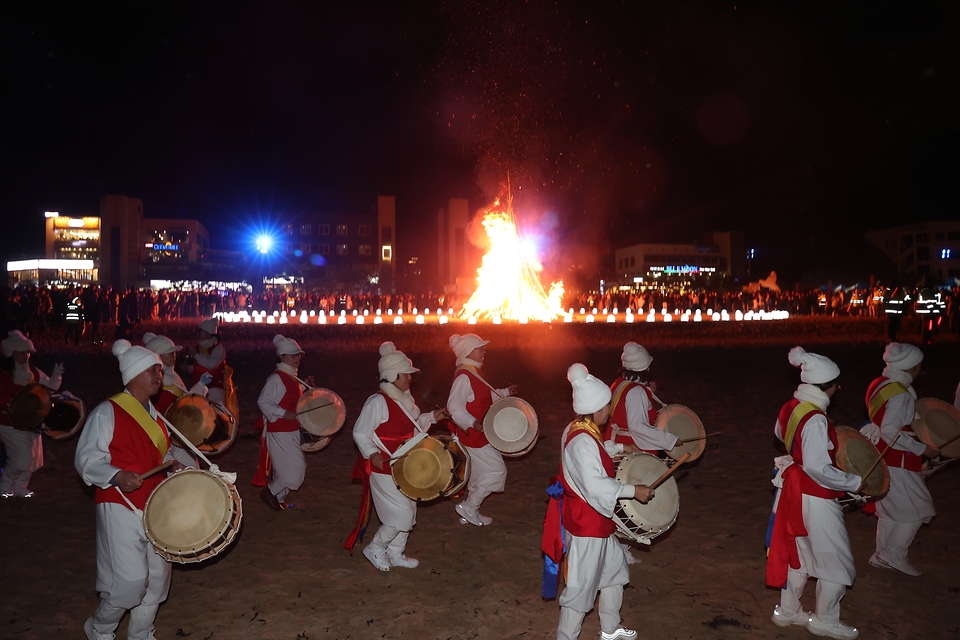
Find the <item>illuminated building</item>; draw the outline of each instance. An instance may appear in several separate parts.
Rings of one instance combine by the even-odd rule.
[[[866,238],[886,255],[896,266],[899,273],[915,277],[928,276],[941,280],[960,277],[960,221],[929,221],[882,230],[869,231],[865,234]]]
[[[712,232],[704,235],[704,242],[695,244],[639,244],[615,250],[615,273],[618,280],[630,281],[634,278],[667,278],[678,277],[686,279],[714,276],[740,278],[745,275],[745,254],[743,232]]]

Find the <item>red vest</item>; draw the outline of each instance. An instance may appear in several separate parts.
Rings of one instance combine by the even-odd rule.
[[[218,388],[222,389],[224,384],[224,372],[226,365],[226,351],[224,347],[223,352],[225,357],[214,368],[209,369],[197,362],[194,363],[193,375],[191,387],[197,384],[204,373],[210,373],[212,377],[212,382],[206,387],[211,388]],[[202,346],[198,344],[196,348],[198,352],[208,355],[213,349],[209,351]],[[213,346],[214,350],[219,343],[219,341]]]
[[[382,392],[380,393],[385,399],[388,410],[388,418],[376,428],[375,433],[387,449],[383,469],[379,470],[371,465],[371,472],[390,475],[393,470],[386,459],[396,451],[403,443],[414,435],[414,424],[398,403]]]
[[[919,473],[922,469],[922,457],[905,450],[894,449],[890,447],[884,455],[884,462],[889,467],[905,469]],[[872,400],[889,379],[882,376],[873,381],[868,387],[865,398],[868,414]],[[873,423],[881,427],[889,400],[888,398],[870,418]],[[913,433],[912,422],[903,426],[902,431]],[[882,445],[881,449],[886,447]]]
[[[466,404],[466,410],[476,420],[482,422],[493,402],[490,387],[482,380],[467,369],[457,369],[453,380],[462,375],[466,375],[469,381],[474,396],[474,400]],[[465,446],[476,448],[480,448],[488,444],[488,440],[483,432],[472,428],[468,429],[463,429],[457,426],[458,437]]]
[[[160,393],[156,396],[156,400],[152,402],[155,408],[161,415],[165,415],[168,408],[180,397],[166,387],[162,387]]]
[[[611,385],[611,392],[615,395],[621,383],[626,383],[625,388],[612,412],[604,433],[605,440],[610,440],[613,434],[612,427],[615,424],[619,426],[621,431],[614,440],[617,443],[630,445],[636,447],[636,443],[628,432],[628,423],[625,400],[628,393],[632,391],[634,387],[640,387],[646,393],[649,405],[648,414],[648,422],[651,426],[655,425],[657,416],[652,393],[646,386],[638,382],[626,381],[622,378],[618,378]],[[656,454],[657,450],[640,449],[646,452]]]
[[[285,392],[278,404],[280,408],[295,414],[297,410],[297,404],[302,394],[302,389],[299,382],[289,374],[278,369],[275,373],[279,376],[285,387]],[[296,418],[289,420],[281,417],[272,422],[267,421],[267,432],[289,432],[299,430],[300,426]]]
[[[815,410],[807,413],[800,420],[794,436],[791,448],[788,452],[793,458],[795,463],[799,465],[803,473],[800,479],[800,489],[802,493],[820,498],[831,499],[843,497],[846,493],[823,487],[807,475],[803,468],[802,443],[803,430],[809,419],[816,415],[823,415],[826,419],[826,414],[820,410]],[[785,436],[788,423],[794,410],[800,403],[798,399],[793,399],[781,407],[778,419]],[[832,464],[836,466],[835,454],[838,444],[836,433],[831,421],[827,417],[827,429],[828,437],[833,446],[828,452]]]
[[[572,534],[579,537],[607,538],[614,533],[616,526],[612,518],[605,516],[597,511],[586,501],[579,496],[567,483],[563,473],[561,464],[560,480],[564,488],[562,511],[561,515],[563,527]],[[577,430],[570,433],[564,446],[568,445],[574,437],[584,434],[592,440],[597,446],[604,469],[609,477],[615,477],[615,467],[612,459],[607,453],[602,444],[588,432]]]
[[[0,371],[0,424],[11,427],[8,415],[9,405],[13,398],[25,385],[19,385],[14,382],[13,376],[5,371]],[[35,382],[39,381],[39,371],[30,364],[30,370],[33,376]]]
[[[114,432],[109,448],[111,459],[111,465],[125,471],[143,473],[152,469],[161,464],[162,460],[159,450],[141,425],[121,407],[111,400],[114,416]],[[124,494],[137,509],[144,509],[148,498],[157,486],[163,481],[165,474],[156,474],[143,480],[142,487],[132,492]],[[130,508],[115,488],[103,489],[98,487],[96,491],[96,503],[118,503]],[[159,417],[157,421],[166,438],[169,446],[169,434]]]

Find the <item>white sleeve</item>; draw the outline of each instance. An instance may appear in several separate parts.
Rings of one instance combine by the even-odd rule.
[[[895,437],[902,426],[912,424],[915,414],[915,402],[909,393],[901,393],[890,398],[887,403],[881,430],[883,442],[878,444],[878,448],[882,451],[891,440]],[[914,438],[906,432],[901,432],[891,448],[899,450],[905,450],[920,456],[926,449],[926,444]]]
[[[194,468],[198,468],[198,462],[192,451],[180,447],[174,444],[172,442],[164,459],[165,462],[172,459],[177,461],[185,467]]]
[[[780,422],[779,417],[778,417],[775,423],[774,432],[775,437],[780,441],[784,443],[784,431],[783,427]],[[789,450],[786,454],[790,454]]]
[[[381,451],[380,441],[376,434],[376,429],[383,423],[387,421],[389,414],[385,399],[379,394],[374,394],[367,399],[353,428],[353,438],[362,456],[367,459],[376,452]]]
[[[446,407],[450,413],[453,420],[457,425],[463,429],[473,428],[474,423],[476,420],[466,409],[466,404],[474,400],[474,396],[470,382],[467,375],[457,375],[454,380],[451,388]]]
[[[194,358],[197,363],[208,369],[213,369],[225,359],[225,351],[221,344],[218,343],[211,352],[209,356],[205,355],[199,351]]]
[[[563,449],[563,472],[566,479],[583,499],[599,513],[608,517],[612,517],[616,503],[619,498],[633,493],[633,485],[624,485],[607,475],[602,463],[597,446],[590,434],[584,432],[574,436]]]
[[[650,408],[650,403],[645,390],[639,387],[633,387],[623,399],[626,411],[628,423],[628,429],[637,446],[644,449],[658,449],[668,451],[674,448],[678,440],[677,436],[666,431],[658,429],[650,424],[648,418],[648,412]]]
[[[48,377],[45,373],[37,369],[38,375],[38,383],[56,392],[60,388],[62,381],[62,375],[56,374],[52,377]]]
[[[260,410],[269,422],[275,422],[277,419],[282,418],[286,410],[280,407],[279,403],[285,395],[286,389],[279,375],[274,372],[267,380],[258,398],[257,404]]]
[[[121,469],[111,464],[111,455],[109,449],[114,433],[114,411],[110,401],[104,401],[91,412],[80,435],[75,454],[75,467],[85,483],[91,486],[97,486],[104,489],[110,488],[112,479]]]
[[[855,474],[845,473],[834,465],[829,456],[829,451],[832,447],[827,432],[827,418],[820,413],[809,418],[803,427],[801,438],[803,464],[802,468],[813,480],[825,488],[840,491],[856,491],[862,483],[861,477]]]

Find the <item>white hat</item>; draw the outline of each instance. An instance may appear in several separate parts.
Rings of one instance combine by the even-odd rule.
[[[449,345],[453,350],[458,359],[466,358],[474,349],[489,344],[489,341],[485,341],[475,334],[464,334],[463,336],[454,333],[449,339]]]
[[[219,323],[217,318],[208,318],[200,323],[199,328],[203,330],[212,335],[217,333]]]
[[[286,338],[278,333],[273,339],[273,342],[276,347],[277,356],[300,354],[305,353],[295,340]]]
[[[832,381],[838,378],[840,374],[839,367],[830,359],[824,356],[807,352],[801,347],[797,346],[790,350],[788,357],[790,364],[801,369],[801,382],[812,384],[821,384]]]
[[[33,342],[28,338],[19,330],[14,330],[9,332],[8,337],[2,340],[2,350],[4,357],[9,357],[16,352],[36,352]]]
[[[381,357],[378,363],[380,378],[389,382],[395,382],[400,373],[405,373],[411,374],[421,371],[412,365],[412,361],[401,352],[397,350],[394,344],[388,341],[381,344],[379,351]]]
[[[635,371],[644,371],[649,368],[653,360],[646,349],[642,346],[634,342],[629,342],[624,345],[621,357],[621,362],[624,369]]]
[[[590,415],[600,410],[610,402],[612,394],[610,388],[600,380],[590,374],[588,370],[583,364],[575,363],[568,368],[567,377],[571,384],[573,391],[573,409],[579,415]]]
[[[918,347],[909,344],[892,342],[887,345],[884,352],[883,357],[884,362],[892,369],[903,371],[913,368],[923,360],[923,353]]]
[[[183,347],[175,344],[172,340],[164,336],[156,335],[150,332],[145,332],[143,338],[144,346],[151,351],[159,355],[163,355],[180,351]]]
[[[160,358],[156,353],[144,347],[134,346],[127,340],[121,339],[114,343],[112,349],[113,354],[118,357],[123,384],[127,384],[138,375],[155,365],[162,365]]]

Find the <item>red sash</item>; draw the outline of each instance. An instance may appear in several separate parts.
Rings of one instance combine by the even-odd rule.
[[[461,375],[467,376],[474,396],[474,400],[466,404],[466,410],[474,419],[482,423],[485,416],[493,402],[490,387],[482,380],[467,369],[460,368],[455,372],[454,381]],[[471,428],[466,429],[456,426],[457,435],[461,443],[468,447],[480,448],[486,445],[488,441],[483,431]]]
[[[579,537],[607,538],[614,533],[616,526],[612,519],[598,512],[586,501],[577,494],[567,483],[562,472],[562,462],[560,480],[564,488],[561,519],[564,528]],[[571,429],[566,442],[565,447],[576,437],[584,433],[597,445],[604,469],[609,477],[615,477],[615,467],[612,459],[603,447],[602,443],[588,432]]]
[[[782,474],[783,483],[776,512],[767,561],[765,581],[768,586],[781,588],[787,583],[787,568],[799,569],[801,565],[795,538],[809,535],[803,522],[801,480],[805,476],[798,464],[792,464]]]

